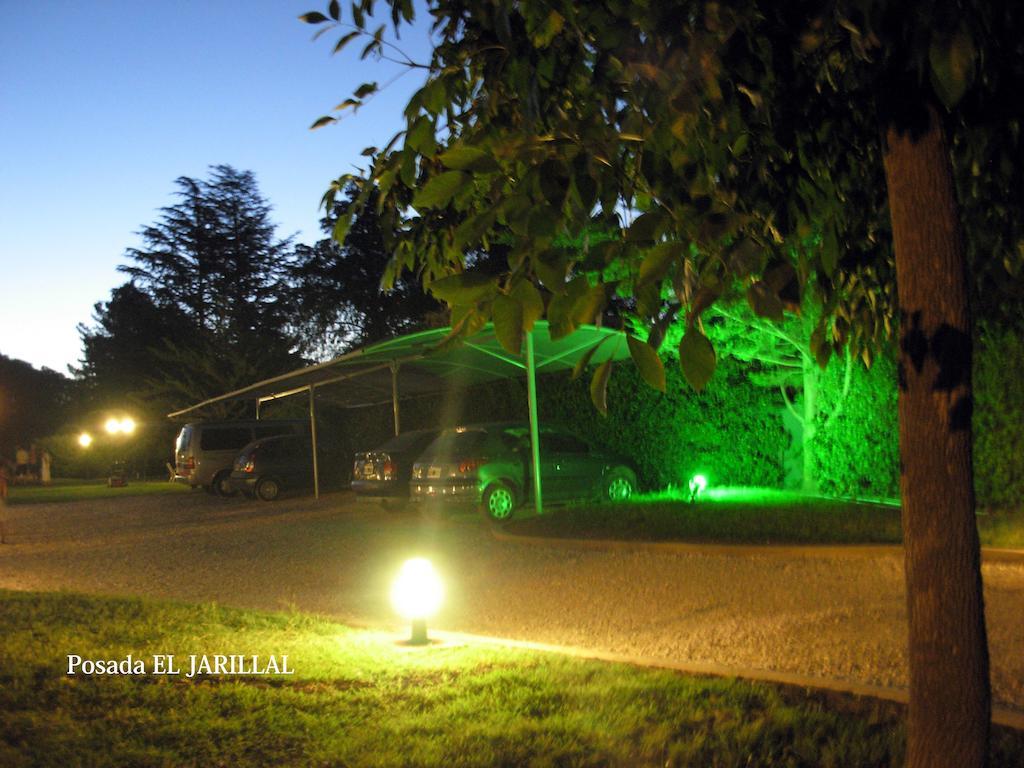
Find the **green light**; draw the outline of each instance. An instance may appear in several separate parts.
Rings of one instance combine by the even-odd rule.
[[[689,481],[690,500],[691,502],[703,494],[708,484],[707,478],[702,474],[696,474]]]

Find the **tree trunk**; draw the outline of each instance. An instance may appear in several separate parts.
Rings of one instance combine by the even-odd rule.
[[[802,447],[802,473],[801,490],[805,493],[816,494],[818,490],[813,451],[813,445],[817,430],[818,371],[815,362],[804,356],[802,360],[802,398],[803,412],[801,437]]]
[[[968,307],[964,250],[945,134],[935,110],[929,108],[929,121],[921,136],[912,136],[888,127],[884,161],[893,231],[900,313],[899,400],[902,511],[909,632],[910,697],[907,764],[913,768],[968,768],[986,763],[990,714],[989,668],[972,479],[971,448],[971,366],[972,340]]]

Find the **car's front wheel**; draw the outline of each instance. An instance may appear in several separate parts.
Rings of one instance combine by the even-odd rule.
[[[507,483],[499,481],[489,485],[485,491],[482,502],[483,513],[489,520],[503,522],[511,518],[518,503],[517,495],[514,488]]]
[[[609,473],[605,480],[604,493],[605,499],[612,502],[621,502],[626,501],[633,496],[637,488],[637,482],[635,474],[627,468],[619,467]]]
[[[281,489],[277,480],[268,477],[260,479],[255,488],[256,495],[260,500],[269,502],[275,500],[279,497]]]

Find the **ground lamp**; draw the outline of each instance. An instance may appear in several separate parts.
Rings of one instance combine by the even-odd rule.
[[[422,645],[428,643],[426,620],[435,614],[440,606],[443,594],[443,588],[440,579],[429,561],[423,558],[413,558],[404,563],[394,583],[391,595],[394,608],[404,618],[412,622],[411,645]]]
[[[692,502],[700,496],[704,491],[708,484],[707,478],[702,474],[696,474],[689,480],[689,490],[690,494],[689,501]]]

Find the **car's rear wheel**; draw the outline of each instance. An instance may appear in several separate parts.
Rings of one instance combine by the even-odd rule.
[[[612,502],[620,502],[627,501],[636,492],[637,486],[636,476],[631,470],[619,467],[609,473],[605,480],[604,493],[605,499]]]
[[[484,514],[490,521],[503,522],[511,518],[518,503],[517,495],[514,488],[507,483],[499,481],[488,486],[484,494],[482,504]]]
[[[214,478],[212,484],[213,492],[222,497],[229,497],[234,496],[236,492],[231,484],[230,477],[230,472],[225,470],[218,473]]]
[[[275,478],[261,478],[256,485],[255,492],[257,497],[263,501],[271,502],[275,500],[279,497],[281,489],[280,485]]]

